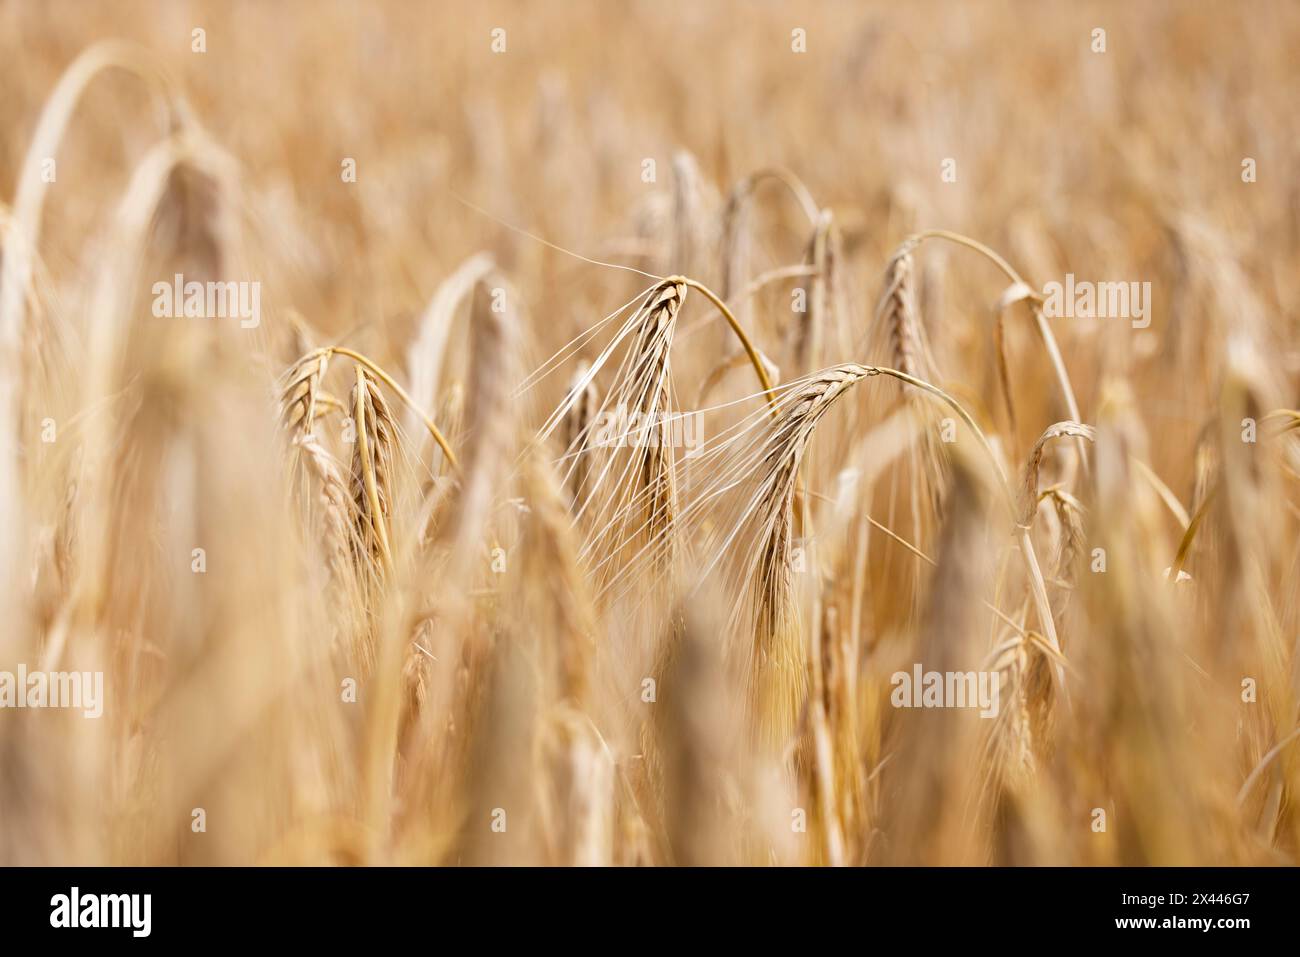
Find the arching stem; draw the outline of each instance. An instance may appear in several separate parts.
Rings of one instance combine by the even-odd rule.
[[[750,338],[726,304],[706,286],[695,280],[684,277],[670,277],[666,282],[679,282],[700,292],[717,308],[741,343],[760,383],[766,399],[775,416],[777,409],[776,401],[773,393],[773,384],[765,369],[762,357]]]
[[[393,390],[405,404],[419,415],[454,471],[459,471],[459,463],[448,442],[430,416],[414,402],[408,394],[390,375],[371,359],[351,349],[340,346],[328,346],[312,351],[299,362],[322,355],[340,355],[349,358],[363,366]]]

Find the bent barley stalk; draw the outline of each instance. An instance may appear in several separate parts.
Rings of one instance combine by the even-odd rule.
[[[629,416],[628,428],[618,435],[590,436],[568,453],[580,461],[597,445],[612,445],[613,451],[602,469],[593,468],[592,491],[600,491],[608,475],[616,473],[612,488],[602,493],[605,499],[586,516],[593,528],[582,552],[604,579],[616,573],[620,563],[633,562],[647,552],[654,556],[658,575],[673,569],[678,548],[674,530],[676,510],[676,471],[671,432],[672,406],[671,348],[687,289],[696,289],[717,308],[745,350],[773,417],[778,410],[767,362],[726,305],[704,284],[683,276],[671,276],[651,288],[625,330],[633,336],[619,380],[612,385],[598,413]],[[571,386],[562,405],[549,418],[553,425],[565,420],[580,397],[575,385],[590,381],[596,369],[592,367]],[[630,448],[621,470],[617,466],[619,449]],[[580,516],[588,512],[586,501],[577,509]]]
[[[1021,503],[1018,521],[1023,527],[1032,525],[1039,501],[1039,472],[1046,445],[1050,440],[1064,436],[1072,436],[1094,441],[1096,433],[1092,427],[1071,421],[1063,421],[1053,425],[1044,431],[1033,447],[1026,465],[1021,493]]]
[[[304,356],[292,366],[288,378],[291,387],[297,379],[293,373],[306,367],[312,362],[335,355],[343,356],[352,360],[385,385],[392,389],[407,407],[416,415],[442,450],[448,462],[454,471],[459,469],[459,462],[443,434],[433,420],[386,371],[372,360],[354,350],[340,346],[331,346],[318,349]]]
[[[1053,613],[1027,528],[1018,522],[1021,512],[990,443],[966,410],[944,391],[900,370],[850,363],[822,370],[797,389],[772,424],[772,442],[762,456],[768,466],[759,483],[763,490],[758,508],[761,545],[751,562],[752,579],[759,584],[755,617],[754,670],[752,698],[767,743],[777,745],[787,739],[801,706],[806,686],[790,568],[793,511],[798,469],[815,428],[832,404],[861,379],[881,375],[893,377],[947,404],[975,435],[997,478],[1010,517],[1016,528],[1017,544],[1028,573],[1032,596],[1051,651],[1060,654]],[[1064,681],[1063,665],[1057,664],[1058,679]]]
[[[1017,293],[1017,300],[1022,299],[1030,303],[1036,326],[1048,355],[1070,418],[1075,421],[1083,420],[1058,344],[1042,309],[1043,297],[1029,286],[1004,258],[985,244],[966,236],[946,230],[932,229],[915,234],[906,241],[914,247],[930,239],[937,239],[960,245],[979,253],[995,265],[1011,282]],[[1080,440],[1076,445],[1080,463],[1086,468],[1087,461],[1083,444]]]
[[[418,329],[407,353],[407,371],[413,402],[408,405],[404,426],[407,433],[414,434],[421,424],[418,410],[433,408],[439,394],[442,368],[446,358],[447,346],[457,311],[472,294],[477,283],[491,274],[495,267],[493,259],[488,253],[479,253],[468,258],[439,285],[419,321]]]
[[[1048,94],[1070,79],[1070,30],[1046,29],[990,74],[986,47],[1018,26],[999,5],[971,31],[903,5],[835,17],[845,55],[808,59],[795,98],[776,57],[715,58],[732,17],[692,17],[692,43],[658,44],[655,83],[629,99],[618,68],[598,96],[572,78],[657,27],[640,7],[603,18],[601,38],[577,38],[521,97],[505,71],[465,71],[455,54],[428,64],[443,115],[435,126],[409,122],[410,70],[385,70],[357,94],[331,70],[357,30],[344,5],[285,0],[275,10],[303,39],[293,58],[259,58],[233,83],[228,59],[178,56],[166,17],[126,23],[113,0],[62,18],[10,3],[0,13],[12,77],[0,99],[0,140],[12,165],[0,216],[0,660],[104,673],[104,721],[0,717],[0,860],[20,864],[739,864],[1278,865],[1299,861],[1300,442],[1296,188],[1262,158],[1260,187],[1224,191],[1221,157],[1198,141],[1294,143],[1289,48],[1300,14],[1269,3],[1244,43],[1218,8],[1114,11],[1126,35],[1171,27],[1158,56],[1111,63],[1125,107],[1077,114],[1078,155],[1058,163]],[[942,141],[952,120],[897,68],[907,57],[887,36],[925,35],[957,86],[973,78],[970,116],[998,126],[1017,96],[1030,114],[1010,152],[993,136],[966,137],[962,170],[979,194],[919,175],[897,146]],[[891,674],[996,672],[997,703],[914,711],[895,697]],[[307,75],[337,110],[362,175],[333,180],[336,124],[302,124],[289,96],[248,114],[249,90],[297,90]],[[1226,112],[1178,79],[1174,53],[1213,48],[1250,108]],[[1115,321],[1051,319],[1038,281],[1068,273]],[[399,68],[455,25],[377,12]],[[818,135],[847,78],[878,91],[885,107]],[[717,128],[683,105],[682,92],[755,90]],[[248,17],[211,3],[202,25],[230,51]],[[1194,206],[1180,209],[1154,160],[1180,154]],[[180,275],[199,290],[189,315],[148,296]],[[784,3],[747,6],[755,37],[787,31]],[[220,833],[176,839],[200,794]],[[1121,176],[1106,166],[1118,119],[1131,148]],[[538,35],[562,32],[569,14],[530,7]],[[916,230],[946,219],[1015,253],[945,230]],[[1051,189],[1026,189],[1025,170],[1046,171]],[[756,150],[791,165],[750,171]],[[122,27],[145,45],[97,42]],[[1245,215],[1254,247],[1232,241]]]

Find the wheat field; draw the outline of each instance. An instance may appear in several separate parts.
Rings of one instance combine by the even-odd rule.
[[[1300,113],[1300,7],[1288,3],[388,2],[186,3],[7,0],[0,16],[0,863],[122,865],[1272,865],[1300,858]]]

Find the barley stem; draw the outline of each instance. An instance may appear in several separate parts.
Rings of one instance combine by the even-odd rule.
[[[765,369],[762,357],[749,337],[725,303],[707,287],[698,281],[683,277],[671,277],[668,282],[679,282],[702,293],[721,313],[743,346],[763,390],[766,399],[775,417],[778,407],[773,392],[774,387]]]
[[[403,388],[377,364],[362,354],[342,346],[329,346],[316,350],[313,354],[340,355],[349,358],[362,365],[392,389],[405,404],[419,415],[454,470],[459,471],[459,463],[449,444],[430,416],[414,402]]]

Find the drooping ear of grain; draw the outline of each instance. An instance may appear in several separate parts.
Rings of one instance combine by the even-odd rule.
[[[892,470],[882,494],[887,524],[905,529],[911,542],[926,550],[942,515],[943,494],[947,479],[947,463],[941,433],[944,416],[933,404],[900,382],[897,401],[910,411],[917,439],[906,460],[906,465]],[[868,338],[868,359],[931,383],[940,382],[928,337],[918,309],[916,289],[915,241],[908,241],[897,249],[886,268],[882,290]],[[909,604],[893,606],[908,610],[908,617],[914,619],[922,606],[921,565],[887,553],[882,573],[892,583],[890,587],[913,597]],[[908,509],[907,521],[895,512]],[[878,410],[883,400],[871,400]]]
[[[78,481],[85,497],[78,559],[87,589],[74,600],[85,609],[99,608],[104,595],[137,593],[132,586],[110,582],[144,570],[139,564],[114,565],[111,558],[112,545],[125,533],[112,531],[114,525],[129,525],[133,520],[114,505],[124,500],[120,483],[137,481],[141,470],[119,459],[121,436],[137,434],[123,412],[130,409],[137,418],[163,420],[164,409],[106,401],[124,388],[152,390],[152,395],[189,395],[208,368],[224,363],[246,361],[249,342],[238,326],[153,317],[142,303],[144,280],[182,270],[200,281],[222,278],[234,245],[234,194],[228,157],[206,140],[189,135],[163,141],[149,151],[134,172],[112,223],[117,238],[101,267],[91,299],[94,322],[88,322],[86,360],[77,388],[83,408],[93,409],[93,427],[87,429]],[[152,321],[136,321],[141,312]]]
[[[369,604],[361,584],[374,572],[368,556],[361,534],[365,529],[350,482],[351,462],[340,462],[321,436],[321,419],[335,410],[340,416],[351,410],[324,390],[324,380],[329,367],[329,353],[322,351],[305,354],[281,378],[280,421],[287,437],[287,454],[291,462],[289,480],[301,509],[304,531],[318,544],[328,573],[328,603],[335,613],[331,616],[337,637],[346,638],[358,623],[354,616]]]
[[[915,245],[907,242],[895,252],[886,269],[883,286],[876,312],[875,323],[878,329],[877,339],[882,343],[882,358],[887,358],[889,366],[929,382],[936,379],[933,357],[917,305],[914,251]]]
[[[347,483],[342,467],[325,448],[313,433],[307,432],[300,435],[295,441],[310,474],[315,482],[322,526],[322,543],[335,584],[345,595],[350,591],[354,582],[354,560],[361,547],[357,539],[357,520],[355,516],[355,498],[349,496]]]
[[[1032,523],[1039,504],[1039,473],[1044,453],[1048,442],[1062,436],[1073,436],[1095,441],[1095,430],[1090,427],[1079,423],[1066,421],[1056,423],[1044,431],[1033,447],[1025,467],[1020,497],[1019,524],[1028,526]]]
[[[486,253],[479,253],[468,258],[439,285],[419,320],[416,334],[407,353],[407,373],[411,384],[410,391],[415,408],[408,409],[403,421],[404,431],[410,436],[420,436],[417,453],[425,448],[425,432],[415,409],[432,410],[439,396],[441,378],[453,326],[461,304],[474,295],[477,284],[488,277],[495,267],[492,257]]]
[[[428,550],[413,558],[405,576],[426,596],[399,634],[404,646],[390,651],[402,664],[409,702],[402,716],[403,737],[429,752],[419,758],[434,775],[459,775],[470,756],[466,725],[479,711],[482,685],[493,664],[491,629],[479,627],[476,592],[489,580],[496,529],[496,508],[509,490],[519,434],[512,391],[518,377],[522,332],[512,297],[515,293],[497,273],[475,285],[470,316],[470,365],[465,404],[465,436],[458,486],[448,504],[446,522],[435,530]],[[452,800],[443,784],[421,782],[413,800]],[[453,725],[463,730],[453,738],[444,732]],[[456,662],[451,667],[435,667],[436,662]],[[518,677],[512,669],[508,681]]]
[[[802,638],[792,576],[794,503],[800,464],[819,421],[839,398],[869,373],[865,367],[850,364],[823,370],[793,391],[773,424],[762,453],[753,510],[744,518],[752,527],[752,550],[743,563],[736,583],[752,596],[752,626],[754,630],[751,678],[751,705],[760,736],[767,746],[780,748],[792,732],[806,694],[806,652]]]
[[[648,557],[659,584],[670,583],[677,545],[674,528],[677,505],[671,363],[671,349],[678,317],[686,295],[686,286],[674,278],[655,285],[642,301],[629,326],[630,341],[616,381],[611,384],[596,414],[604,426],[589,434],[575,454],[593,458],[588,473],[590,496],[577,509],[588,529],[583,546],[584,559],[596,565],[599,584],[604,587],[626,567]]]
[[[397,449],[397,427],[388,404],[378,386],[361,365],[355,367],[356,383],[352,391],[351,404],[355,433],[351,470],[350,489],[358,525],[358,540],[363,551],[359,558],[361,562],[371,562],[381,570],[392,564],[391,528]]]
[[[458,508],[447,535],[455,554],[474,554],[483,551],[482,537],[494,499],[503,487],[517,438],[512,393],[519,371],[521,334],[516,306],[511,299],[515,293],[502,282],[480,279],[474,287],[470,323],[470,345],[471,361],[466,401],[466,427],[468,441],[463,458],[463,476]]]
[[[102,863],[249,863],[267,843],[270,816],[289,818],[304,792],[297,774],[319,771],[317,742],[337,729],[309,703],[284,695],[283,676],[297,674],[301,691],[314,684],[306,635],[318,641],[324,629],[315,608],[286,599],[288,577],[304,568],[284,505],[289,498],[274,431],[275,408],[254,334],[225,318],[157,313],[148,302],[154,282],[178,273],[195,282],[254,279],[234,272],[240,249],[240,206],[228,157],[195,130],[146,148],[106,226],[106,234],[92,238],[94,282],[82,284],[77,296],[81,341],[77,375],[65,384],[85,418],[59,418],[59,444],[75,450],[76,532],[70,584],[60,627],[46,646],[46,667],[101,671],[113,697],[96,734],[79,736],[88,749],[45,770],[66,796],[48,806],[103,821],[172,821],[173,825],[135,831],[130,839],[105,833],[74,850],[74,860]],[[199,790],[209,812],[232,823],[220,843],[188,843],[181,836]],[[277,733],[251,743],[242,728],[277,727]],[[247,815],[249,795],[264,787],[259,814]]]
[[[644,493],[644,518],[646,535],[653,541],[662,540],[672,545],[671,533],[676,507],[674,450],[667,418],[672,412],[669,399],[670,379],[670,354],[673,332],[685,295],[685,288],[680,282],[662,285],[647,303],[644,322],[632,347],[634,357],[631,382],[645,386],[636,390],[641,399],[636,407],[643,430],[639,484]]]

